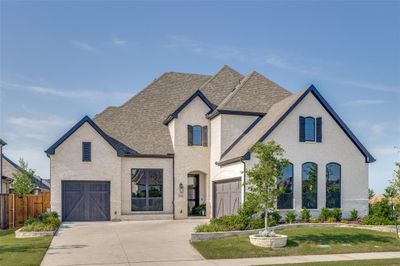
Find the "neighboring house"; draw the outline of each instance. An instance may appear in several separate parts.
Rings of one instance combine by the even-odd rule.
[[[1,159],[0,164],[0,193],[3,194],[9,194],[10,184],[13,180],[13,179],[4,174],[7,170],[4,170],[5,167],[7,167],[3,165],[3,161]],[[7,145],[7,143],[1,139],[0,140],[0,157],[4,156],[3,155],[3,146]]]
[[[352,209],[357,209],[360,215],[368,214],[368,164],[375,160],[320,94],[314,86],[293,94],[256,72],[244,76],[225,65],[215,76],[170,72],[163,74],[135,96],[119,107],[109,107],[92,119],[86,116],[81,120],[46,151],[51,163],[51,208],[61,214],[63,220],[162,219],[168,218],[183,219],[195,214],[200,205],[205,204],[207,217],[216,217],[235,213],[245,198],[245,171],[257,163],[255,156],[248,151],[257,142],[277,141],[284,148],[291,163],[284,172],[282,184],[286,193],[279,197],[277,206],[281,211],[310,209],[315,216],[322,207],[341,208],[346,218]]]
[[[3,173],[2,175],[6,180],[10,180],[9,181],[7,185],[7,193],[11,193],[13,190],[12,191],[13,174],[15,174],[18,172],[19,166],[14,162],[2,153],[2,161]],[[50,191],[50,184],[49,180],[43,179],[36,175],[35,175],[33,180],[36,185],[36,187],[34,191],[34,194],[39,194],[43,191]]]

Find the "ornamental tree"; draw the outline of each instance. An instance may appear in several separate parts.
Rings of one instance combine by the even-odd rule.
[[[279,185],[283,169],[289,165],[289,161],[284,156],[284,149],[274,141],[271,141],[265,144],[260,142],[254,145],[250,150],[252,152],[256,155],[258,162],[254,167],[245,171],[248,179],[246,183],[248,191],[246,197],[248,199],[255,203],[258,211],[263,211],[265,215],[265,229],[261,234],[265,236],[273,236],[273,232],[269,232],[268,225],[268,214],[274,210],[275,210],[276,206],[277,197],[284,192],[284,187]]]
[[[36,186],[34,182],[34,176],[35,172],[34,170],[29,168],[28,164],[25,160],[21,158],[19,161],[19,165],[17,173],[13,173],[12,176],[14,180],[12,184],[12,188],[14,189],[15,194],[19,196],[33,193],[34,190]]]

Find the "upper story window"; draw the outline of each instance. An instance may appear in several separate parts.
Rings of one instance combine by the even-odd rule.
[[[320,117],[315,118],[310,116],[308,117],[304,117],[300,116],[299,119],[299,138],[300,142],[322,142],[322,118]]]
[[[193,139],[192,143],[193,145],[197,145],[201,146],[202,144],[202,127],[200,126],[193,126]]]
[[[208,146],[208,137],[207,126],[193,125],[195,126],[189,125],[188,126],[188,145],[191,146]]]
[[[82,161],[85,162],[90,162],[91,160],[91,142],[82,142]]]

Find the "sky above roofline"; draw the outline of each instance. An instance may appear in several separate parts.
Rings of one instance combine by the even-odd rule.
[[[92,117],[109,106],[121,105],[164,72],[172,71],[205,74],[215,74],[225,63],[246,76],[254,69],[293,93],[313,83],[324,97],[377,160],[370,167],[370,186],[381,193],[394,172],[394,161],[400,161],[396,147],[400,146],[400,48],[400,3],[395,1],[343,2],[224,2],[220,3],[202,2],[113,2],[65,1],[55,2],[1,1],[0,89],[0,137],[9,144],[3,147],[6,155],[16,162],[22,156],[44,178],[49,177],[49,161],[43,151],[85,115]]]

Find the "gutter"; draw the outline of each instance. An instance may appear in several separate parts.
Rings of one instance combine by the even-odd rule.
[[[246,163],[243,159],[239,160],[243,163],[244,172],[243,173],[243,190],[244,188],[243,196],[243,200],[244,198],[243,203],[244,203],[246,199]]]
[[[173,208],[173,220],[175,220],[175,161],[174,157],[172,157],[173,175],[173,198],[172,202]]]

